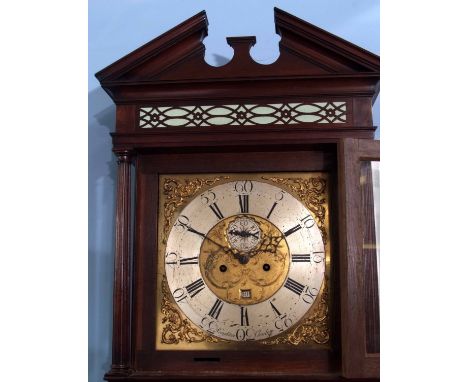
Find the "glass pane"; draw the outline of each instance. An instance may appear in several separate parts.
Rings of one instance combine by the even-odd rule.
[[[374,208],[375,236],[375,244],[377,263],[377,275],[379,286],[380,274],[380,162],[376,161],[371,162],[372,173],[373,195]]]
[[[380,343],[379,308],[379,211],[379,162],[362,161],[361,164],[361,177],[360,181],[361,187],[361,221],[363,237],[363,255],[364,277],[365,302],[366,318],[366,349],[368,353],[379,353]]]

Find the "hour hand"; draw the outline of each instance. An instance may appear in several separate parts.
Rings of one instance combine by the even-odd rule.
[[[255,232],[251,233],[253,232],[243,231],[232,230],[228,232],[230,233],[229,234],[242,237],[247,237],[252,236],[257,239],[259,238],[259,231]]]
[[[232,229],[232,230],[229,231],[229,234],[232,235],[243,237],[247,237],[249,236],[247,231],[240,231]]]

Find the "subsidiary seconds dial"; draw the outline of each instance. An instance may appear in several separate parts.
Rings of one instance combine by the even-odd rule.
[[[254,219],[242,215],[237,217],[230,223],[227,230],[227,236],[230,246],[236,249],[241,252],[245,252],[246,253],[252,250],[260,243],[261,237],[261,231],[259,226]]]
[[[284,190],[269,183],[245,179],[218,185],[191,200],[178,217],[168,237],[165,259],[165,270],[170,290],[181,311],[196,325],[215,336],[231,341],[262,340],[277,335],[298,323],[314,303],[323,282],[325,269],[325,251],[321,233],[308,209],[296,198]]]

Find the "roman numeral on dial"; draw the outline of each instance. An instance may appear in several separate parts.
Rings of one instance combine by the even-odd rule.
[[[311,255],[309,254],[293,254],[291,255],[292,259],[292,262],[310,262]]]
[[[194,264],[198,264],[198,258],[196,255],[195,257],[185,258],[181,258],[180,261],[180,265],[187,265]]]
[[[213,306],[208,314],[210,316],[215,319],[218,319],[219,316],[224,303],[219,299],[217,299]]]
[[[304,227],[305,228],[309,229],[313,227],[315,224],[315,222],[312,216],[308,215],[307,216],[301,219],[301,223],[291,228],[285,232],[284,233],[285,236],[288,236]]]
[[[213,204],[209,205],[209,207],[216,216],[220,220],[224,218],[224,217],[218,206],[215,201]]]
[[[301,225],[299,224],[291,228],[285,232],[284,233],[284,234],[286,237],[292,234],[301,229]]]
[[[184,258],[180,258],[179,263],[181,265],[187,265],[194,264],[198,264],[198,256],[194,256],[196,257]],[[177,263],[177,261],[173,260],[175,261],[170,261],[166,262],[166,264],[171,265],[176,265]]]
[[[294,280],[288,277],[284,286],[288,289],[294,293],[298,295],[301,295],[305,287],[305,286]]]
[[[238,195],[239,200],[240,208],[241,213],[248,213],[249,211],[249,195]]]
[[[241,326],[249,326],[249,321],[248,317],[247,308],[242,306],[240,307],[241,311]]]
[[[276,201],[272,206],[267,216],[267,219],[269,219],[274,210],[278,203]]]
[[[270,305],[274,312],[277,317],[281,316],[281,313],[279,311],[271,301],[270,300]]]
[[[186,286],[186,289],[190,296],[192,298],[205,288],[205,285],[202,279],[200,277],[199,279],[190,284]]]

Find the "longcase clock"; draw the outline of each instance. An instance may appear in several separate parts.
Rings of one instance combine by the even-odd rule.
[[[379,57],[285,12],[275,8],[276,32],[281,35],[279,60],[270,65],[260,65],[251,59],[249,51],[256,37],[228,37],[227,42],[234,50],[233,60],[221,67],[212,67],[205,62],[203,41],[209,24],[203,11],[95,74],[103,87],[117,105],[116,132],[112,134],[113,149],[118,161],[112,366],[104,379],[111,381],[153,381],[171,379],[241,379],[376,380],[379,376],[378,238],[375,228],[378,217],[374,208],[376,167],[379,157],[378,141],[374,141],[371,108],[379,89]]]

